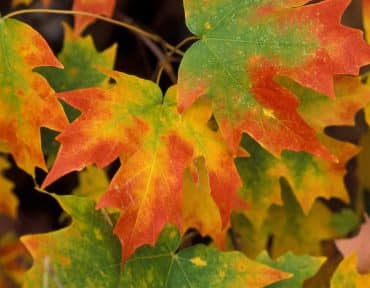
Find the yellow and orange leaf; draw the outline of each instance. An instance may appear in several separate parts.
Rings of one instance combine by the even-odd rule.
[[[54,165],[43,184],[44,187],[69,172],[79,170],[88,165],[95,164],[99,167],[104,167],[120,156],[122,164],[112,181],[107,191],[100,201],[98,207],[107,207],[118,208],[123,211],[114,231],[120,238],[123,245],[124,258],[128,257],[141,244],[154,244],[161,230],[166,223],[176,224],[181,230],[182,226],[181,206],[182,201],[183,175],[186,168],[192,166],[192,160],[204,157],[208,173],[212,196],[220,212],[223,227],[227,227],[232,209],[241,206],[236,194],[240,184],[240,179],[233,161],[233,157],[219,134],[208,128],[207,123],[211,115],[211,109],[207,100],[200,99],[186,114],[180,115],[176,108],[176,86],[169,89],[162,104],[162,94],[158,86],[151,82],[121,73],[105,71],[117,83],[108,89],[99,88],[83,89],[59,94],[59,97],[82,112],[81,116],[56,138],[62,144]]]
[[[196,165],[197,173],[197,182],[194,182],[194,180],[190,170],[186,170],[184,177],[183,190],[183,201],[182,208],[183,226],[185,231],[190,228],[195,228],[205,236],[211,236],[212,238],[219,247],[223,247],[224,245],[225,232],[222,228],[222,224],[220,212],[214,200],[211,196],[211,189],[209,183],[207,171],[204,161],[199,160]]]
[[[46,127],[59,131],[65,128],[68,122],[61,106],[48,82],[39,74],[32,71],[35,67],[48,66],[63,67],[54,55],[45,40],[34,30],[29,26],[16,20],[9,19],[5,20],[0,19],[1,48],[0,55],[0,71],[1,75],[0,82],[0,140],[6,143],[18,166],[33,176],[35,166],[46,169],[44,158],[41,148],[40,127]]]

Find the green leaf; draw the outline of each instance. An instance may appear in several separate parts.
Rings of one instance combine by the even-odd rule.
[[[64,64],[64,70],[47,67],[38,68],[37,71],[46,77],[51,86],[58,92],[60,92],[97,86],[100,86],[107,82],[109,78],[104,74],[96,69],[96,67],[102,67],[108,69],[112,69],[114,64],[117,45],[115,45],[104,51],[100,52],[96,50],[93,40],[91,36],[82,37],[75,34],[69,26],[65,23],[64,27],[65,31],[63,51],[58,55],[58,59]]]
[[[143,246],[127,261],[124,267],[121,261],[120,244],[117,238],[113,236],[111,223],[107,215],[95,209],[95,202],[89,199],[72,196],[62,196],[52,195],[72,217],[72,224],[64,229],[49,233],[22,237],[22,241],[30,252],[34,260],[34,265],[27,273],[24,287],[47,287],[51,288],[68,287],[166,287],[225,287],[229,286],[238,287],[245,285],[252,288],[262,287],[288,277],[289,275],[248,259],[239,252],[230,252],[224,253],[210,247],[199,245],[178,251],[181,241],[178,230],[173,226],[168,226],[162,231],[155,247]]]
[[[303,255],[299,256],[289,252],[275,260],[271,259],[267,252],[263,252],[255,259],[261,263],[277,269],[283,271],[293,274],[293,278],[287,279],[275,284],[269,285],[268,288],[297,288],[302,287],[304,281],[309,278],[316,274],[320,267],[323,263],[325,259],[317,257],[312,257],[308,255]]]
[[[112,233],[112,228],[105,217],[102,212],[95,209],[95,203],[91,200],[74,196],[61,196],[53,195],[67,212],[72,215],[72,224],[65,228],[54,232],[43,234],[27,236],[20,238],[30,252],[34,260],[34,264],[30,271],[27,273],[24,287],[47,287],[51,288],[66,287],[118,287],[121,261],[120,244],[118,240]]]
[[[256,0],[252,1],[222,0],[205,1],[201,0],[184,0],[186,23],[189,30],[200,38],[186,52],[179,68],[179,109],[184,110],[191,106],[197,98],[206,95],[212,100],[214,114],[224,138],[231,148],[236,149],[239,145],[243,132],[247,133],[255,140],[274,155],[279,155],[283,150],[304,151],[328,160],[335,159],[316,137],[314,130],[297,111],[299,103],[295,95],[276,82],[277,76],[286,76],[305,86],[334,98],[333,76],[339,74],[358,74],[359,67],[370,62],[370,49],[363,39],[362,32],[340,24],[341,16],[350,2],[346,0],[330,0],[308,5],[309,0]]]
[[[180,236],[177,230],[171,226],[167,226],[162,232],[157,244],[154,248],[147,246],[138,249],[136,253],[130,258],[126,264],[121,284],[124,287],[215,287],[247,287],[251,288],[258,287],[262,287],[288,277],[288,275],[248,259],[244,255],[239,252],[232,252],[222,253],[215,249],[207,247],[203,245],[197,245],[180,251],[176,253],[180,243]]]

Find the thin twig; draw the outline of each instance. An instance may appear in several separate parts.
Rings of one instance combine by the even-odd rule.
[[[199,37],[195,36],[191,36],[186,38],[176,45],[174,50],[169,51],[166,55],[166,59],[169,59],[175,52],[173,51],[176,51],[186,44],[191,41],[195,41],[200,39]],[[160,80],[160,79],[165,68],[164,65],[165,62],[160,62],[161,65],[158,72],[156,79],[156,83],[159,84]]]
[[[142,42],[148,47],[157,58],[159,62],[159,63],[163,63],[164,69],[170,79],[173,83],[176,83],[176,77],[172,66],[171,63],[164,52],[150,39],[140,34],[136,34]],[[118,17],[127,23],[129,23],[132,25],[136,26],[133,20],[129,17],[120,13],[118,13]]]
[[[176,54],[183,56],[184,54],[180,49],[170,44],[158,35],[151,33],[140,28],[134,25],[129,24],[124,22],[112,19],[111,18],[88,12],[82,11],[73,10],[51,9],[23,9],[25,10],[20,10],[9,13],[2,18],[6,19],[20,15],[26,14],[30,14],[41,13],[48,14],[71,15],[77,15],[90,17],[98,19],[115,25],[123,27],[131,31],[144,36],[156,42],[163,44],[167,49]]]

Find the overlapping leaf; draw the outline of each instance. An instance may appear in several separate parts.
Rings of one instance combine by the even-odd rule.
[[[7,216],[15,218],[17,213],[18,201],[17,197],[14,195],[12,191],[13,187],[13,183],[6,179],[4,175],[2,175],[6,169],[10,167],[9,163],[2,157],[0,157],[0,210],[0,214],[3,214]]]
[[[242,194],[245,200],[252,205],[247,213],[251,220],[258,226],[263,220],[270,205],[280,203],[280,191],[279,178],[283,176],[288,180],[305,213],[309,211],[316,197],[322,197],[329,198],[336,197],[346,201],[348,198],[343,179],[346,172],[345,166],[348,160],[358,152],[358,148],[350,144],[338,141],[324,135],[323,131],[326,126],[335,125],[353,125],[355,113],[370,101],[370,88],[362,84],[360,77],[335,77],[335,90],[338,98],[334,101],[329,98],[314,92],[286,79],[279,79],[280,83],[295,93],[299,98],[301,103],[299,110],[304,119],[315,129],[320,139],[338,159],[337,163],[324,160],[304,152],[283,151],[278,159],[265,150],[250,137],[246,136],[241,145],[251,152],[251,157],[237,160],[237,164],[244,183]],[[334,187],[331,183],[337,183]]]
[[[65,65],[63,70],[52,68],[53,67],[40,68],[36,70],[46,77],[52,87],[58,92],[97,86],[100,86],[108,81],[108,77],[96,69],[96,67],[102,67],[108,69],[112,69],[114,65],[116,51],[117,46],[115,45],[108,49],[101,52],[97,51],[95,47],[91,36],[82,37],[74,34],[72,30],[68,24],[64,24],[64,40],[63,49],[57,58]]]
[[[40,126],[46,127],[60,131],[68,124],[62,108],[55,96],[54,92],[45,79],[38,74],[32,71],[35,67],[48,66],[62,67],[43,38],[29,26],[16,20],[9,19],[5,20],[0,19],[1,48],[0,53],[0,140],[5,142],[19,166],[27,172],[33,175],[35,166],[46,169],[40,142]]]
[[[212,1],[184,0],[187,25],[192,32],[201,37],[186,53],[181,64],[179,74],[179,109],[186,109],[199,97],[205,94],[212,98],[213,110],[223,135],[231,147],[237,148],[243,132],[246,132],[274,155],[280,154],[281,150],[305,151],[333,161],[333,156],[318,140],[313,129],[301,117],[296,110],[300,104],[295,96],[275,81],[276,76],[281,75],[289,77],[305,86],[334,97],[333,74],[357,74],[360,66],[370,62],[370,49],[363,40],[360,32],[339,24],[341,16],[350,0],[329,0],[314,4],[301,6],[309,1],[300,0],[260,1],[244,1],[222,0]]]
[[[190,167],[193,159],[204,157],[209,176],[212,197],[219,208],[223,227],[227,225],[231,211],[238,204],[236,192],[240,185],[239,177],[231,154],[218,133],[206,127],[212,111],[207,100],[199,100],[190,111],[181,116],[176,109],[175,88],[170,89],[162,104],[162,94],[158,86],[151,82],[117,72],[106,72],[118,82],[109,89],[94,88],[63,93],[58,96],[81,111],[82,115],[57,137],[62,145],[54,165],[42,186],[46,186],[68,172],[81,169],[85,166],[95,163],[100,167],[106,166],[121,154],[122,165],[113,179],[108,190],[99,203],[99,207],[112,207],[122,209],[122,214],[114,231],[120,238],[124,246],[124,257],[126,258],[141,244],[154,244],[160,231],[167,222],[182,227],[181,211],[182,201],[183,175],[186,167]]]
[[[356,258],[357,258],[355,254],[347,257],[342,261],[337,269],[334,274],[331,280],[330,288],[345,288],[349,287],[360,288],[368,288],[370,281],[370,274],[360,274],[356,269]]]
[[[180,238],[177,230],[172,227],[167,227],[161,234],[156,246],[154,248],[146,246],[139,248],[135,254],[129,259],[125,267],[122,282],[122,287],[197,287],[201,288],[210,287],[247,287],[256,288],[265,286],[283,279],[290,278],[289,274],[274,270],[266,266],[250,260],[239,252],[234,252],[222,253],[213,248],[209,248],[202,245],[198,245],[176,252],[180,243]]]
[[[256,259],[256,261],[269,266],[285,272],[292,273],[293,277],[268,286],[268,288],[294,288],[303,287],[303,282],[307,279],[315,275],[324,261],[324,258],[312,257],[307,255],[303,255],[299,256],[289,252],[280,257],[276,259],[271,259],[267,252],[262,252]]]
[[[244,183],[241,193],[246,201],[250,204],[250,208],[246,213],[257,227],[262,223],[266,216],[267,211],[271,204],[281,204],[279,179],[284,176],[290,184],[305,214],[308,213],[317,197],[323,197],[327,198],[336,197],[346,201],[348,200],[348,196],[343,180],[345,172],[345,163],[358,151],[353,145],[337,141],[328,137],[325,138],[333,149],[340,160],[339,164],[323,160],[304,152],[298,152],[284,151],[279,159],[276,158],[261,147],[249,137],[246,136],[243,141],[243,146],[248,148],[251,153],[251,157],[237,160],[237,165]],[[331,183],[336,183],[335,187]]]
[[[336,230],[332,222],[333,217],[331,212],[321,201],[316,201],[306,216],[294,195],[293,192],[284,180],[282,183],[282,192],[283,206],[273,205],[269,211],[269,217],[266,224],[270,228],[270,232],[273,238],[271,246],[271,254],[274,258],[284,254],[288,251],[292,251],[297,254],[306,254],[320,256],[322,255],[322,250],[321,241],[341,236]]]
[[[265,221],[258,227],[243,214],[235,214],[232,218],[232,226],[229,242],[234,249],[241,250],[250,257],[254,257],[268,246],[272,257],[276,258],[284,254],[289,251],[299,254],[306,254],[318,256],[323,256],[322,241],[338,237],[342,237],[355,228],[353,222],[341,217],[338,218],[338,213],[333,213],[321,202],[318,199],[306,215],[295,197],[293,192],[286,182],[282,180],[282,193],[283,205],[272,205],[268,211],[268,215]],[[346,216],[353,218],[353,213]],[[342,229],[337,229],[339,224]]]
[[[27,273],[25,279],[24,287],[113,287],[118,287],[121,261],[119,242],[112,233],[112,227],[102,213],[96,210],[94,201],[84,198],[73,196],[55,196],[66,212],[72,215],[72,224],[64,229],[45,234],[25,236],[21,239],[33,257],[34,263],[32,267]]]
[[[71,196],[55,196],[63,207],[73,217],[71,226],[55,232],[44,234],[23,237],[22,240],[30,251],[34,259],[34,265],[27,274],[24,287],[41,287],[42,285],[50,287],[182,287],[219,287],[248,285],[248,287],[264,287],[269,284],[289,277],[288,274],[250,260],[238,252],[222,253],[212,248],[200,245],[176,252],[180,244],[180,236],[178,230],[172,226],[168,226],[163,230],[155,247],[144,246],[139,249],[127,262],[123,268],[121,263],[119,242],[111,233],[112,228],[101,212],[95,210],[93,200]]]
[[[115,6],[115,0],[74,0],[73,8],[72,9],[77,11],[81,11],[93,13],[106,16],[111,17]],[[86,27],[95,22],[95,18],[81,15],[75,15],[75,30],[76,34],[81,34],[86,28]]]

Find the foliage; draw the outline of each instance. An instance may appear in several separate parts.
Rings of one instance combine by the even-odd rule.
[[[160,37],[143,30],[131,23],[113,20],[116,1],[89,1],[75,0],[70,11],[44,10],[45,13],[74,14],[74,27],[64,23],[64,46],[57,58],[42,36],[30,26],[13,18],[18,14],[40,12],[35,10],[18,11],[0,18],[0,149],[3,153],[0,159],[0,221],[16,221],[18,201],[12,190],[17,183],[12,183],[6,171],[16,168],[8,163],[9,159],[31,176],[39,193],[56,200],[65,212],[64,219],[70,219],[68,226],[55,231],[21,237],[22,246],[16,231],[0,231],[0,287],[22,284],[26,287],[320,287],[365,287],[369,280],[369,218],[363,216],[367,208],[366,194],[369,189],[369,136],[364,132],[359,145],[341,140],[329,132],[331,126],[355,126],[355,115],[363,108],[366,122],[370,124],[370,88],[367,73],[359,74],[360,67],[370,64],[370,48],[360,31],[339,23],[350,0],[325,0],[315,3],[305,0],[213,0],[184,0],[186,25],[194,35],[175,47]],[[115,70],[116,44],[103,51],[97,50],[91,35],[83,36],[96,18],[125,27],[138,35],[160,58],[157,83]],[[182,56],[178,71],[178,81],[163,94],[158,82],[175,54]],[[72,172],[78,172],[78,185],[61,196],[44,190],[53,190],[52,184]],[[350,193],[345,178],[350,160],[355,157],[359,163],[354,171],[358,184],[354,193]],[[370,4],[364,0],[364,28],[370,34]],[[46,169],[52,167],[42,181],[34,168]],[[31,5],[31,1],[13,0],[12,7]],[[105,173],[118,163],[119,167],[112,178]],[[24,245],[33,258],[32,267],[25,273],[29,260]],[[183,53],[181,45],[191,40],[195,43]],[[53,5],[51,1],[41,1],[45,8]],[[346,257],[339,265],[339,251]]]

